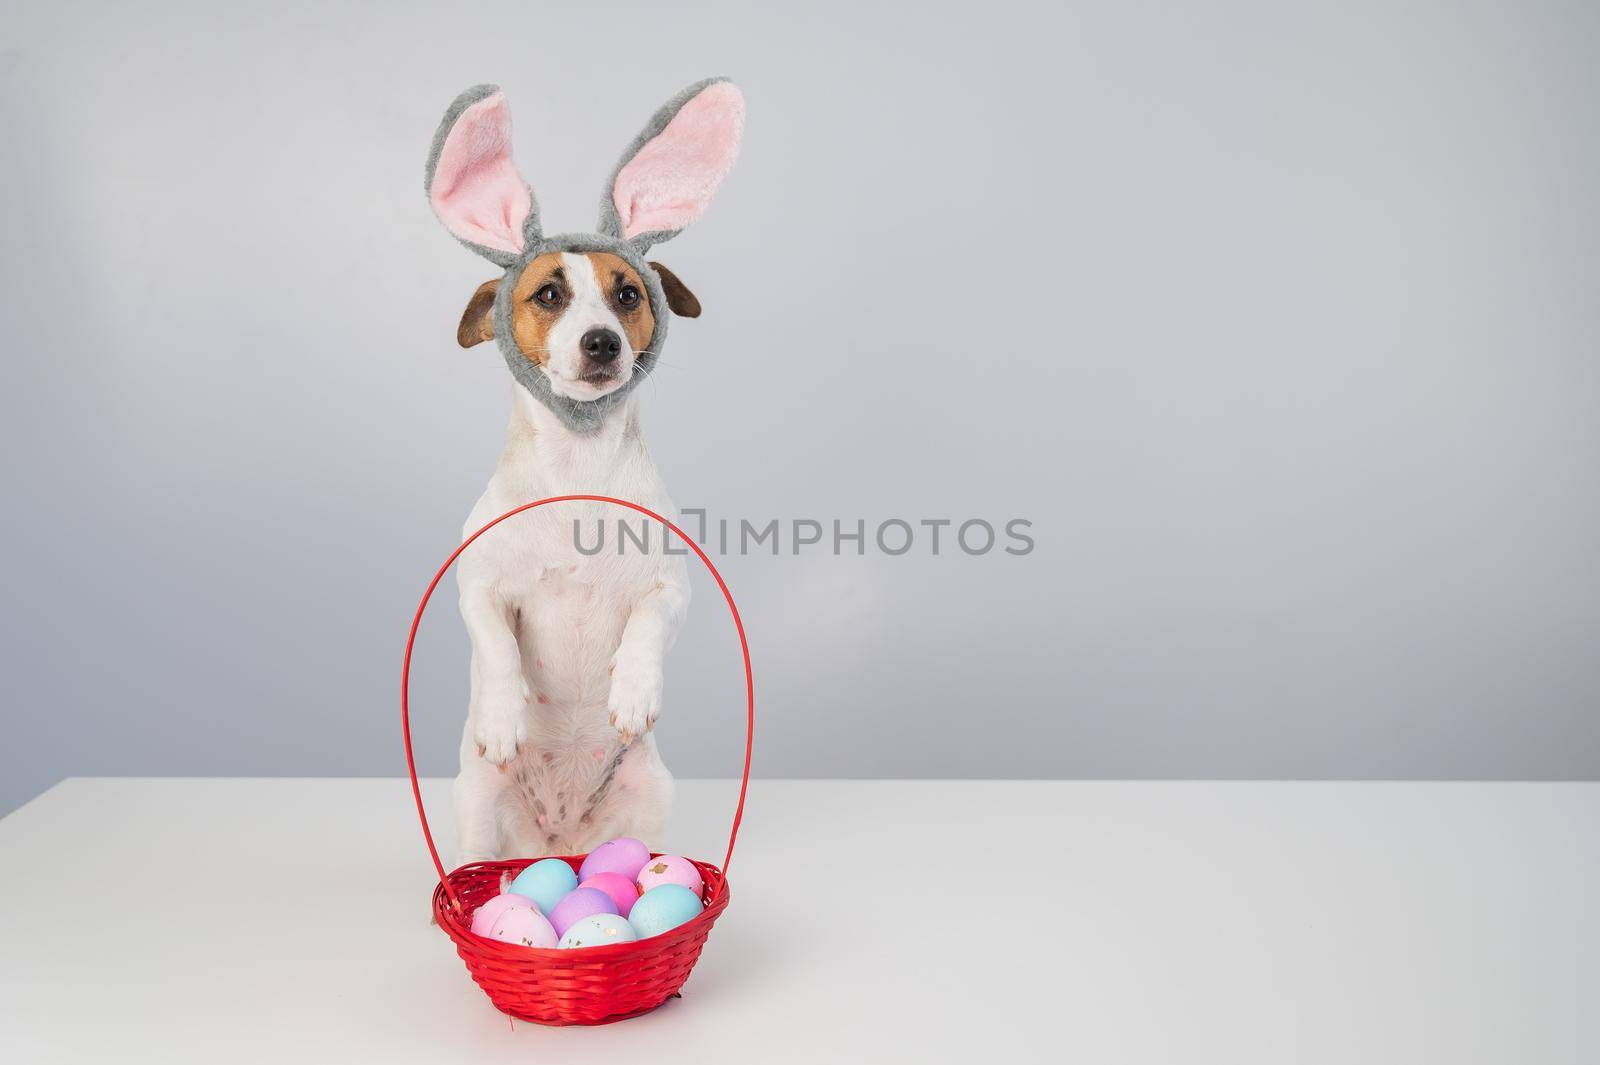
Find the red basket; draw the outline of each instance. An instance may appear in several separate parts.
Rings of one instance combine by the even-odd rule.
[[[608,496],[577,494],[544,498],[518,507],[489,522],[466,539],[440,567],[421,598],[407,638],[402,679],[401,708],[407,766],[425,842],[440,881],[432,897],[433,918],[454,943],[469,972],[499,1010],[511,1016],[536,1023],[558,1025],[607,1023],[648,1012],[678,993],[695,964],[712,927],[730,901],[727,874],[744,807],[748,784],[753,738],[753,677],[747,640],[738,610],[726,583],[703,549],[670,520],[638,504]],[[706,884],[704,909],[698,916],[664,934],[633,942],[575,950],[533,948],[494,941],[469,932],[474,910],[499,893],[503,874],[519,872],[535,858],[471,863],[446,874],[424,811],[414,761],[409,723],[409,673],[414,642],[424,612],[434,590],[462,553],[489,529],[522,512],[551,503],[591,500],[625,507],[660,522],[693,550],[714,578],[727,603],[739,637],[745,669],[747,735],[739,796],[722,868],[694,860]],[[584,856],[559,856],[576,870]]]

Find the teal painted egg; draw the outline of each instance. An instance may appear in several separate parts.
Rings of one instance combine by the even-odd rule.
[[[679,884],[666,883],[652,888],[640,896],[630,912],[628,920],[642,939],[662,934],[698,916],[702,911],[701,899],[695,892]]]
[[[624,917],[612,914],[594,914],[580,919],[570,926],[557,944],[563,949],[578,949],[620,943],[632,942],[638,939],[638,934]]]
[[[558,859],[548,858],[529,865],[510,884],[506,891],[531,898],[543,913],[549,914],[562,899],[577,887],[577,877],[570,865]]]

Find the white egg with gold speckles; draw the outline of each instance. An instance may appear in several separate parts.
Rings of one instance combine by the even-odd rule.
[[[596,914],[579,919],[569,928],[560,940],[558,946],[563,949],[577,949],[637,941],[637,933],[626,919],[614,914]]]

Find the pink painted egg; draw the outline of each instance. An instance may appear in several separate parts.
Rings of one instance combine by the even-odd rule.
[[[616,906],[605,892],[594,888],[579,887],[562,899],[551,912],[549,922],[553,927],[557,941],[576,922],[582,918],[599,914],[616,914]]]
[[[704,884],[698,869],[686,858],[670,855],[664,855],[647,861],[637,876],[637,888],[641,894],[661,884],[674,884],[690,889],[698,897],[704,897]]]
[[[488,900],[474,912],[470,927],[471,933],[482,936],[489,936],[499,918],[509,909],[522,908],[530,908],[539,912],[533,900],[521,895],[505,893]]]
[[[650,856],[648,848],[639,840],[627,837],[623,837],[601,844],[585,858],[580,868],[578,878],[580,883],[601,872],[616,872],[633,881]]]
[[[533,907],[512,907],[506,909],[495,923],[489,937],[503,942],[538,948],[555,948],[560,940],[550,922]]]
[[[582,882],[581,886],[602,891],[609,896],[617,908],[616,913],[625,918],[640,894],[640,890],[634,881],[617,872],[601,872]]]

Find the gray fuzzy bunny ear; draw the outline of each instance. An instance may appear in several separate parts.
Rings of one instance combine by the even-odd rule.
[[[542,237],[536,200],[512,160],[510,110],[503,93],[494,85],[478,85],[455,98],[435,135],[426,168],[425,187],[431,206],[443,225],[470,249],[504,268],[513,264],[528,244]]]
[[[725,78],[711,78],[684,89],[658,111],[625,152],[613,173],[600,207],[599,233],[630,241],[640,251],[672,237],[701,216],[737,159],[744,120],[744,99],[739,89]]]

